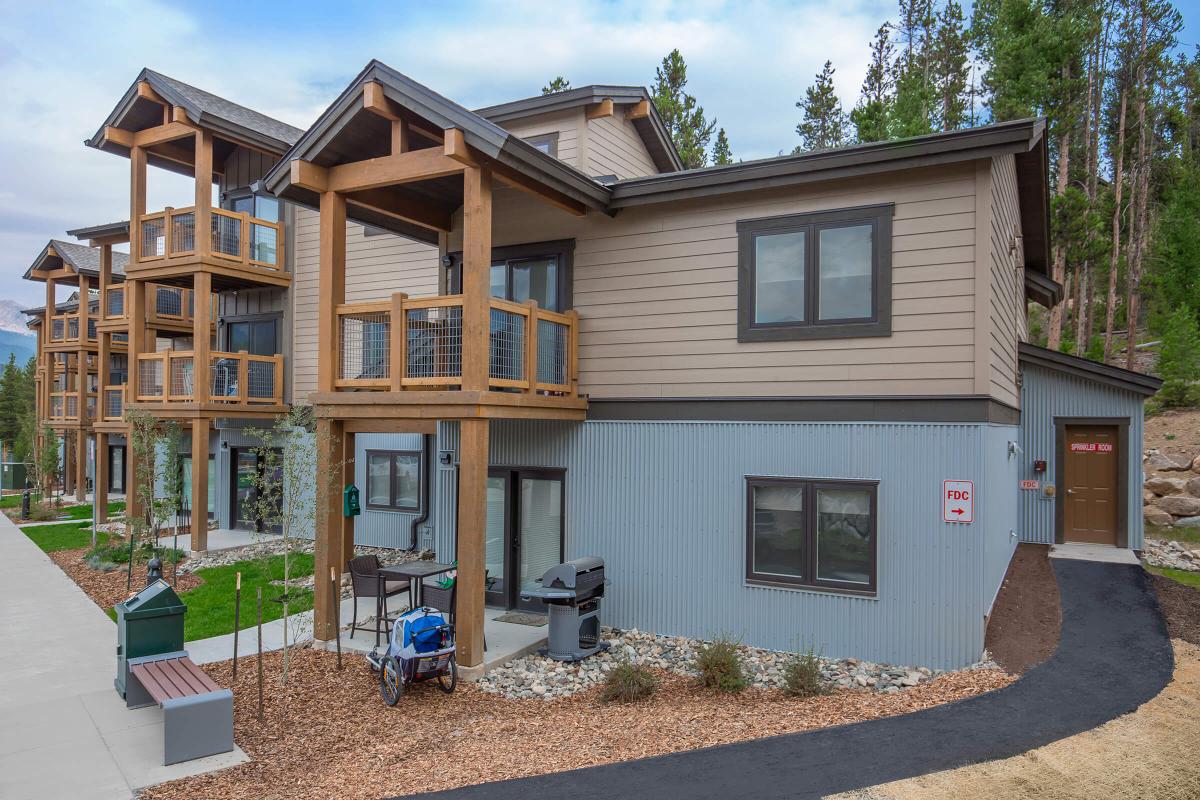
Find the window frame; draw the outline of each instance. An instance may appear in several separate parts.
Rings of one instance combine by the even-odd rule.
[[[738,340],[742,342],[778,341],[891,336],[892,310],[892,220],[895,209],[894,202],[872,205],[738,221]],[[842,320],[819,320],[820,284],[820,232],[824,230],[859,226],[870,223],[872,230],[872,314],[867,317]],[[756,289],[755,245],[758,236],[805,232],[805,320],[761,324],[755,321]]]
[[[540,150],[540,145],[547,145],[546,153],[551,156],[557,158],[558,156],[558,149],[559,131],[554,131],[549,133],[539,134],[523,138],[524,142]]]
[[[525,243],[492,248],[490,267],[504,261],[509,276],[508,285],[511,289],[511,263],[552,257],[557,259],[558,278],[557,295],[558,313],[564,313],[573,308],[573,255],[576,241],[572,239]],[[461,294],[462,251],[455,251],[447,254],[451,260],[445,271],[445,294]]]
[[[765,476],[749,476],[745,477],[744,579],[747,585],[837,593],[866,597],[876,597],[878,590],[878,480]],[[817,578],[817,522],[816,497],[818,489],[861,489],[868,492],[870,500],[870,549],[869,580],[867,584]],[[763,486],[803,487],[804,495],[805,544],[805,574],[798,578],[755,572],[753,559],[754,539],[754,489]]]
[[[370,510],[406,513],[419,513],[424,480],[423,455],[420,450],[401,450],[367,449],[364,455],[365,459],[364,468],[365,499],[364,506]],[[409,506],[396,506],[397,494],[397,472],[395,468],[395,456],[412,456],[417,458],[417,493],[415,505]],[[383,456],[388,458],[389,470],[389,505],[370,503],[370,465],[372,456]]]

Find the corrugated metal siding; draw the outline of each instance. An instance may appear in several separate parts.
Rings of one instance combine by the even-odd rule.
[[[410,450],[421,451],[423,438],[420,434],[402,433],[397,434],[359,434],[355,436],[355,485],[359,488],[362,502],[362,513],[355,521],[355,543],[363,545],[396,548],[406,548],[410,545],[411,523],[419,514],[367,509],[366,450]]]
[[[1074,376],[1031,365],[1023,365],[1021,444],[1021,479],[1039,479],[1043,484],[1055,481],[1056,457],[1054,421],[1056,417],[1117,417],[1129,419],[1128,446],[1125,456],[1128,464],[1128,547],[1139,551],[1143,546],[1142,488],[1143,478],[1142,456],[1143,446],[1143,399],[1141,395]],[[1022,541],[1050,544],[1055,543],[1055,499],[1046,497],[1042,491],[1021,491],[1020,496],[1020,533]],[[1040,476],[1032,470],[1035,459],[1046,459],[1047,472]]]
[[[707,636],[725,632],[754,645],[783,649],[812,645],[831,655],[950,668],[972,663],[982,652],[985,617],[1013,548],[1015,464],[1007,455],[1007,442],[1017,438],[1016,427],[979,425],[615,422],[561,423],[505,420],[492,423],[491,463],[500,465],[566,468],[566,557],[596,554],[605,558],[612,583],[603,611],[606,623],[676,635]],[[879,576],[877,598],[748,586],[743,582],[745,505],[744,477],[750,475],[879,479]],[[956,525],[941,522],[941,480],[972,479],[979,488],[975,525]],[[453,473],[440,470],[436,525],[438,558],[453,559],[453,507],[444,493]],[[442,425],[439,448],[456,447],[456,426]]]

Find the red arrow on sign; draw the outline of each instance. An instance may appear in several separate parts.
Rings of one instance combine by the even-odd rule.
[[[960,515],[964,513],[964,509],[958,508],[960,509],[952,509],[952,513]]]

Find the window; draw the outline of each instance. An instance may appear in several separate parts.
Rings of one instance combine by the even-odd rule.
[[[539,150],[551,156],[557,157],[557,150],[558,132],[551,133],[525,138],[524,141]]]
[[[237,353],[244,351],[253,355],[270,356],[278,354],[276,333],[277,327],[275,319],[230,322],[225,324],[227,348],[228,352]]]
[[[516,302],[535,300],[540,308],[562,313],[571,307],[571,276],[574,239],[493,248],[490,275],[490,287],[492,296]],[[451,255],[452,262],[447,277],[448,294],[461,293],[461,252]]]
[[[420,466],[420,453],[415,451],[367,451],[367,481],[366,503],[368,508],[383,510],[415,512],[419,510]]]
[[[748,582],[869,593],[876,590],[876,508],[877,486],[875,482],[752,477],[747,479],[747,529],[746,578]]]
[[[739,222],[739,341],[776,341],[794,339],[887,336],[891,331],[891,221],[894,205],[882,205],[744,221]]]

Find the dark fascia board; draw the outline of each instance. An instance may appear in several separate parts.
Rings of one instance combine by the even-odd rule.
[[[312,160],[344,127],[360,109],[363,86],[367,81],[377,81],[383,88],[385,96],[441,129],[458,128],[463,131],[466,143],[484,155],[533,178],[590,208],[607,211],[610,190],[583,173],[511,135],[495,124],[453,102],[374,59],[287,152],[265,177],[263,183],[270,193],[286,199],[296,199],[299,193],[292,191],[290,184],[290,162],[297,159]]]
[[[754,421],[811,422],[895,422],[1019,424],[1021,411],[987,396],[965,395],[957,396],[733,397],[590,399],[587,416],[589,420]]]
[[[1036,346],[1022,341],[1019,345],[1019,359],[1022,364],[1030,364],[1047,369],[1072,375],[1146,396],[1152,396],[1164,382],[1160,378]]]
[[[1022,236],[1023,260],[1027,273],[1032,270],[1049,277],[1051,271],[1050,256],[1050,211],[1048,147],[1043,133],[1028,151],[1015,153],[1015,166]]]
[[[1063,294],[1063,288],[1061,284],[1038,271],[1027,269],[1025,273],[1025,289],[1026,297],[1048,308],[1052,308],[1061,301]]]
[[[618,86],[590,85],[567,91],[533,97],[477,109],[475,113],[496,123],[503,123],[531,116],[556,112],[589,105],[610,99],[616,104],[632,104],[651,99],[648,90],[639,86]],[[683,170],[683,164],[656,107],[650,102],[651,116],[644,120],[635,120],[634,125],[655,161],[656,166],[662,173]]]
[[[130,227],[128,220],[84,227],[66,231],[68,235],[81,240],[85,240],[123,236],[128,237]]]
[[[612,209],[782,186],[984,158],[1006,153],[1017,153],[1029,151],[1043,135],[1045,124],[1043,118],[1021,120],[946,133],[940,133],[894,141],[865,144],[694,170],[623,180],[612,185]]]

